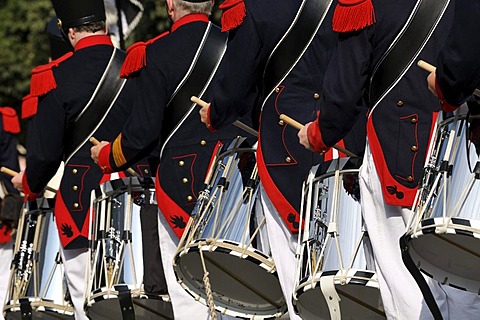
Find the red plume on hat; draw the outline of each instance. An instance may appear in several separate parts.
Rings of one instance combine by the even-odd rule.
[[[9,133],[16,134],[20,133],[20,125],[18,117],[15,110],[13,108],[9,107],[0,107],[0,113],[2,116],[3,129],[4,131]]]
[[[348,32],[360,30],[375,23],[375,15],[372,0],[339,0],[334,12],[333,21],[333,30],[337,32]]]
[[[243,0],[225,0],[218,8],[222,10],[221,25],[221,31],[223,32],[228,31],[237,27],[241,25],[246,15],[245,5]]]

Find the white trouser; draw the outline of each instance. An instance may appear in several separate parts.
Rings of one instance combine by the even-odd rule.
[[[298,238],[290,232],[264,190],[262,185],[259,194],[259,200],[256,204],[256,210],[263,211],[266,221],[266,225],[268,236],[268,240],[273,260],[274,260],[283,294],[286,300],[288,309],[288,313],[291,320],[301,319],[294,311],[292,303],[293,289],[294,291],[296,261],[295,256]]]
[[[433,319],[431,314],[415,281],[404,265],[401,256],[399,241],[400,237],[405,233],[409,217],[413,213],[409,209],[396,206],[390,206],[384,202],[380,181],[374,165],[372,154],[367,143],[364,160],[359,173],[361,196],[362,211],[374,254],[381,295],[386,314],[389,319]],[[451,288],[444,287],[430,278],[426,277],[427,282],[438,305],[444,319],[479,319],[480,301],[476,294],[468,293]],[[468,317],[475,313],[474,317]]]
[[[168,224],[163,214],[159,211],[159,224],[158,222],[160,248],[163,266],[168,289],[168,292],[171,299],[175,320],[189,320],[193,319],[198,320],[209,319],[210,317],[208,308],[204,305],[193,298],[177,281],[173,268],[173,259],[176,252],[179,241],[179,239]],[[217,319],[229,319],[230,317],[221,314],[217,312]]]
[[[0,320],[4,320],[3,314],[3,310],[4,304],[6,297],[6,293],[9,283],[8,284],[10,274],[10,270],[11,262],[13,258],[13,246],[12,241],[8,243],[0,244],[0,304],[1,308],[0,313]]]
[[[80,249],[66,250],[62,248],[61,250],[62,260],[64,265],[65,273],[70,294],[74,308],[76,320],[89,320],[84,311],[85,295],[86,274],[88,259],[88,253],[87,249]]]

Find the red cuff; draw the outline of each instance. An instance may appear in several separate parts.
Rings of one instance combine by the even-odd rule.
[[[23,192],[25,196],[24,201],[32,201],[37,198],[39,194],[37,193],[33,193],[30,188],[28,184],[26,172],[25,172],[22,179],[22,184]]]
[[[307,129],[307,136],[310,143],[315,152],[322,153],[323,153],[329,150],[331,148],[324,144],[321,133],[319,124],[319,120],[318,118],[312,123],[311,123]]]
[[[111,144],[110,142],[109,144],[104,146],[100,151],[98,155],[98,164],[104,174],[113,173],[114,171],[110,164]]]
[[[445,99],[438,82],[435,78],[435,90],[437,94],[439,101],[441,109],[446,112],[452,112],[458,108],[458,106],[454,106],[449,104]]]
[[[208,130],[211,132],[213,132],[217,131],[211,124],[210,116],[211,104],[208,105],[207,116],[207,125],[206,125]]]

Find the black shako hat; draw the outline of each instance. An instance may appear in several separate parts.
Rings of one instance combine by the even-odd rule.
[[[57,17],[52,17],[48,23],[46,29],[49,41],[50,51],[50,56],[52,60],[54,60],[64,55],[70,51],[73,51],[73,48],[70,43],[68,43],[62,35],[61,31],[58,26],[57,21]]]
[[[51,0],[58,20],[58,25],[61,29],[66,30],[73,27],[84,25],[91,22],[100,21],[106,21],[105,9],[103,0]]]

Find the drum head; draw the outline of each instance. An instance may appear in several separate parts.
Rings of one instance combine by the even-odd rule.
[[[245,250],[245,255],[242,256],[243,251],[239,246],[237,250],[233,250],[236,244],[217,242],[217,243],[200,247],[204,258],[216,309],[229,315],[249,318],[254,314],[256,319],[267,318],[283,314],[286,309],[286,305],[275,269],[273,261],[255,249]],[[175,259],[174,267],[177,278],[185,289],[205,304],[207,298],[203,281],[204,273],[198,247],[190,247],[188,251],[182,251]]]
[[[432,224],[432,228],[423,229],[421,234],[408,238],[409,253],[414,262],[424,273],[442,283],[461,289],[467,290],[473,292],[479,292],[480,288],[480,243],[480,234],[468,231],[465,231],[465,226],[475,227],[473,224],[479,224],[479,221],[473,221],[464,219],[454,218],[445,233],[438,233],[436,225],[442,226],[442,218],[426,219],[422,223],[423,227]]]
[[[341,300],[339,304],[342,319],[385,319],[385,315],[381,303],[381,298],[375,274],[369,271],[357,271],[356,274],[362,274],[362,277],[356,278],[355,277],[348,279],[348,283],[342,285],[339,279],[335,279],[335,288]],[[298,314],[304,319],[330,319],[329,309],[320,287],[320,279],[318,278],[313,281],[313,288],[311,280],[302,281],[296,289],[296,299],[293,300],[295,308],[298,310]],[[369,277],[372,277],[372,281],[365,280]]]
[[[132,302],[134,309],[135,319],[142,320],[158,320],[163,319],[174,320],[172,305],[167,295],[149,295],[133,296],[132,298]],[[106,289],[97,290],[94,294],[95,300],[88,303],[87,314],[91,319],[100,320],[122,319],[123,317],[119,299],[116,292],[112,291],[108,292]]]
[[[40,300],[33,298],[28,298],[29,301],[32,308],[32,319],[36,319],[55,320],[59,319],[70,320],[74,320],[74,311],[72,306],[68,305],[60,305],[50,301],[44,300]],[[22,314],[19,304],[11,304],[7,303],[5,306],[6,315],[5,319],[18,320],[22,320]]]

